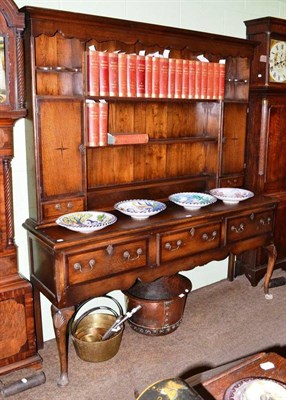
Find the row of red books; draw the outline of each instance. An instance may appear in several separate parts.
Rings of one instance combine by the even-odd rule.
[[[216,62],[206,62],[195,60],[178,59],[145,55],[129,54],[117,52],[112,52],[92,50],[88,50],[85,55],[85,86],[87,95],[92,96],[105,96],[160,98],[213,99],[224,99],[225,72],[225,64]]]
[[[131,144],[147,143],[149,139],[148,134],[142,133],[108,133],[108,104],[105,100],[99,101],[87,100],[85,104],[86,120],[87,142],[88,146],[93,147],[110,145]]]

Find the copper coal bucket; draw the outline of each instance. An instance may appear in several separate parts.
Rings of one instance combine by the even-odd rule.
[[[123,314],[122,308],[119,302],[110,296],[104,296],[113,300],[119,308],[119,314],[111,308],[106,306],[101,306],[95,307],[87,311],[75,320],[75,318],[79,310],[86,302],[80,305],[75,313],[71,322],[71,336],[77,354],[82,360],[90,362],[102,362],[110,359],[116,355],[119,349],[124,329],[123,324],[120,330],[113,335],[108,339],[103,341],[102,337],[107,330],[113,325],[119,315]],[[107,313],[95,312],[99,310],[109,311]]]
[[[128,320],[131,327],[137,332],[147,335],[165,335],[171,333],[177,329],[181,323],[185,306],[187,296],[192,287],[191,281],[183,275],[177,274],[169,277],[163,277],[151,283],[146,283],[138,282],[124,293],[127,299],[128,311],[141,304],[142,308]]]

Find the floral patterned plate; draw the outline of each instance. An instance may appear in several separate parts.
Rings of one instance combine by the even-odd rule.
[[[82,233],[90,233],[104,228],[116,222],[117,218],[113,215],[109,213],[97,211],[81,211],[83,212],[78,212],[66,214],[58,218],[56,221],[57,224],[70,230],[76,231]]]
[[[130,216],[135,219],[140,220],[146,219],[166,209],[166,205],[163,203],[158,201],[142,199],[135,199],[133,200],[128,200],[119,202],[114,205],[114,208],[122,213]]]
[[[215,197],[209,194],[202,193],[196,192],[183,192],[179,193],[176,193],[169,196],[169,200],[179,205],[184,207],[187,210],[195,210],[205,206],[207,206],[216,202],[217,200]]]
[[[217,188],[210,190],[210,194],[223,201],[224,203],[229,204],[235,204],[239,203],[239,202],[250,198],[254,196],[254,193],[245,189],[235,188]]]
[[[286,385],[280,382],[276,381],[272,379],[261,377],[248,377],[235,382],[227,389],[224,395],[223,400],[286,400]]]

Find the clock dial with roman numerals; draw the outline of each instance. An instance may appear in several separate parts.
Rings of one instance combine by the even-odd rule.
[[[286,41],[271,40],[269,59],[269,76],[270,82],[282,83],[286,83]]]

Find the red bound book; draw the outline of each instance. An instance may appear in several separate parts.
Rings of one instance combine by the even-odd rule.
[[[169,59],[165,57],[161,57],[160,59],[159,57],[159,97],[162,98],[167,98],[168,96],[168,75],[169,63]]]
[[[121,97],[126,97],[127,95],[127,65],[126,67],[127,59],[127,55],[124,53],[119,53],[118,56],[118,95]]]
[[[98,52],[95,50],[88,50],[86,53],[85,61],[86,67],[86,87],[87,95],[92,96],[99,96],[99,73]]]
[[[225,64],[219,63],[219,88],[218,97],[219,99],[223,99],[224,98],[225,80]]]
[[[158,98],[159,96],[159,57],[152,57],[152,98]]]
[[[189,88],[189,60],[187,60],[183,59],[182,74],[182,98],[188,98]]]
[[[108,96],[109,94],[109,52],[100,51],[98,52],[99,64],[99,95],[102,96]]]
[[[110,52],[109,54],[108,52],[109,60],[109,66],[108,70],[109,76],[109,96],[118,96],[118,53],[114,52]]]
[[[127,144],[140,144],[147,143],[149,139],[148,134],[142,133],[114,133],[112,134],[108,133],[108,144],[114,145]]]
[[[175,72],[175,98],[181,98],[182,94],[182,83],[183,65],[183,60],[181,59],[176,59]]]
[[[86,120],[87,136],[87,140],[88,146],[98,146],[99,144],[99,102],[89,101],[85,103],[86,115]]]
[[[104,102],[99,102],[99,146],[103,146],[107,145],[108,139],[107,141],[108,125],[108,103]]]
[[[176,59],[172,58],[169,59],[168,79],[168,98],[174,98],[175,96],[175,75]]]
[[[190,99],[194,99],[195,97],[195,87],[196,71],[195,73],[196,65],[196,61],[194,60],[189,60],[189,91],[188,98]]]
[[[145,56],[141,55],[136,55],[136,96],[139,97],[145,97]]]
[[[207,89],[208,71],[208,62],[201,62],[201,93],[200,98],[202,99],[206,99],[207,97]]]
[[[219,63],[215,62],[214,65],[214,71],[213,88],[213,99],[218,99],[219,97],[219,67]]]
[[[130,97],[136,97],[136,59],[137,55],[135,54],[127,54],[127,66],[126,64],[127,72],[127,96]]]
[[[201,97],[201,86],[202,68],[202,62],[197,60],[195,62],[195,98],[198,99]]]
[[[207,88],[207,99],[213,99],[213,89],[214,71],[214,63],[210,62],[206,64],[208,64],[208,71]]]
[[[145,97],[151,97],[152,95],[152,57],[150,56],[145,56]]]

